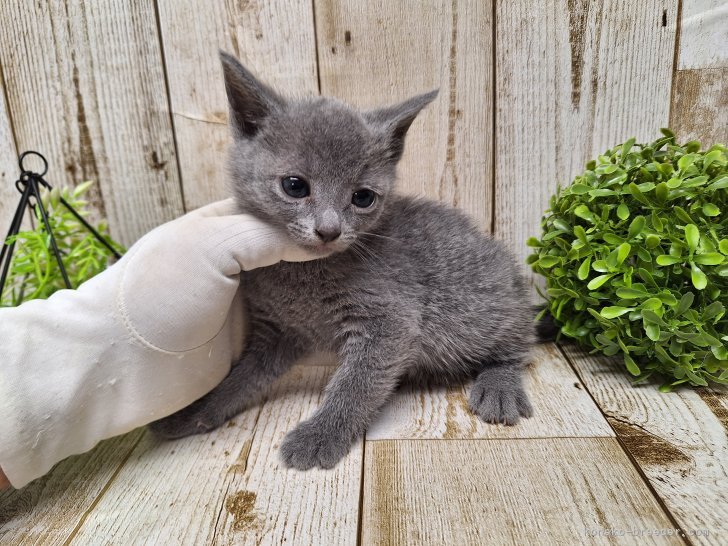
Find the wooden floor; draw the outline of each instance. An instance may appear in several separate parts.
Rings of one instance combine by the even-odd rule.
[[[380,544],[414,545],[569,544],[728,544],[728,394],[704,389],[661,394],[652,386],[630,387],[627,377],[613,361],[592,357],[571,346],[542,345],[535,351],[529,380],[536,416],[515,427],[483,425],[468,412],[466,388],[401,391],[362,441],[334,470],[301,472],[282,468],[277,451],[284,434],[314,411],[333,368],[321,365],[296,366],[277,386],[264,404],[241,415],[213,434],[160,444],[144,428],[103,443],[90,453],[61,462],[52,473],[22,490],[0,494],[0,544],[120,544],[262,544],[317,545]]]

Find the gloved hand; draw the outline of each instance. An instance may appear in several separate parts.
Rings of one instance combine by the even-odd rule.
[[[75,290],[61,290],[46,300],[34,300],[12,309],[0,309],[0,466],[12,485],[19,488],[50,470],[53,465],[67,456],[87,451],[103,439],[118,435],[178,411],[208,392],[228,374],[232,360],[242,352],[244,337],[244,315],[239,291],[239,272],[284,261],[301,261],[315,258],[292,244],[284,233],[248,215],[235,215],[232,199],[204,207],[159,227],[142,237],[119,262]]]

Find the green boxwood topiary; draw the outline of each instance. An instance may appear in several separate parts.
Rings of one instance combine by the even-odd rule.
[[[725,313],[728,302],[728,149],[719,144],[701,152],[698,141],[678,146],[672,132],[663,128],[663,137],[650,144],[636,144],[633,138],[587,163],[586,171],[551,198],[550,207],[542,221],[543,234],[540,239],[530,238],[527,243],[536,250],[528,259],[534,271],[546,277],[547,310],[554,316],[562,334],[607,355],[621,354],[628,371],[640,381],[656,374],[668,379],[661,391],[683,383],[706,386],[711,382],[728,384],[728,318]]]

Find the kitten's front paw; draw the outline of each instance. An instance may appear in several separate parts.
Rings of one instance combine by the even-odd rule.
[[[520,417],[529,418],[534,414],[528,396],[522,387],[506,388],[489,385],[482,381],[475,381],[470,396],[470,408],[479,418],[486,422],[496,424],[514,425],[518,423]]]
[[[307,470],[317,466],[326,469],[333,468],[348,452],[351,446],[351,441],[343,440],[344,436],[335,430],[331,430],[312,419],[300,424],[286,435],[280,449],[282,459],[286,466],[302,470]]]
[[[149,427],[157,437],[168,440],[181,438],[192,435],[206,433],[217,428],[223,424],[225,420],[222,415],[206,412],[195,403],[173,414],[149,424]]]

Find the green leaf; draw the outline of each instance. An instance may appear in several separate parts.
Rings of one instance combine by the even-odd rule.
[[[586,245],[590,244],[589,243],[585,230],[581,226],[577,225],[575,225],[573,229],[574,234],[576,235],[578,239]]]
[[[622,287],[617,289],[616,292],[617,296],[624,299],[634,299],[645,298],[649,296],[647,292],[633,288]]]
[[[552,256],[547,255],[540,258],[536,264],[544,268],[550,268],[557,264],[561,261],[558,257]]]
[[[645,323],[644,328],[646,334],[649,339],[653,341],[659,341],[660,337],[660,328],[658,324],[652,323]]]
[[[587,257],[582,263],[579,268],[577,274],[577,278],[582,281],[587,279],[589,275],[590,268],[591,262],[591,257]]]
[[[663,266],[667,266],[682,262],[682,258],[672,256],[668,255],[659,255],[655,260],[658,265]]]
[[[699,243],[700,237],[700,233],[696,225],[692,224],[687,224],[685,227],[685,231],[686,241],[691,252],[694,252],[697,247]]]
[[[703,290],[707,285],[707,278],[700,268],[698,268],[695,264],[691,262],[691,277],[692,283],[695,288],[699,290]]]
[[[680,316],[692,306],[694,299],[694,294],[691,292],[686,292],[681,298],[675,310],[675,315]]]
[[[617,264],[620,266],[629,255],[632,246],[628,243],[623,243],[618,247],[617,252]]]
[[[715,205],[711,203],[705,203],[702,208],[703,212],[706,216],[713,217],[718,216],[720,213],[720,208]]]
[[[652,297],[644,301],[640,306],[643,309],[647,309],[653,311],[662,308],[662,303],[660,299]]]
[[[571,227],[565,222],[561,219],[557,218],[553,220],[553,226],[560,230],[565,231],[571,231]]]
[[[574,210],[574,214],[579,217],[583,219],[591,221],[593,218],[593,214],[586,205],[578,205]]]
[[[722,263],[725,258],[722,254],[718,253],[705,253],[703,254],[696,254],[694,257],[694,261],[699,264],[704,265],[718,265]]]
[[[641,374],[641,371],[639,367],[629,355],[625,353],[624,355],[624,361],[627,369],[632,375],[637,376]]]
[[[626,220],[630,215],[629,207],[626,204],[622,203],[617,208],[617,216],[622,220]]]
[[[599,288],[610,279],[615,275],[613,274],[605,274],[597,276],[593,279],[587,284],[587,288],[591,290],[595,290]]]
[[[674,177],[669,179],[666,183],[667,187],[670,189],[675,189],[679,187],[682,183],[682,179],[681,179],[677,177]]]
[[[645,244],[648,249],[653,249],[657,247],[660,243],[660,237],[654,234],[648,234],[645,238]]]
[[[628,238],[631,239],[637,235],[641,233],[645,226],[646,221],[644,216],[639,215],[634,218],[630,224],[628,234]]]
[[[721,239],[719,243],[719,249],[722,254],[727,255],[728,255],[728,239]]]
[[[605,318],[610,319],[616,318],[625,314],[635,309],[633,308],[627,308],[619,306],[609,306],[603,308],[600,312],[601,316]]]
[[[527,246],[532,247],[542,247],[544,246],[542,242],[538,239],[534,237],[529,237],[526,242]]]
[[[711,183],[708,187],[709,190],[713,191],[715,190],[728,188],[728,176],[725,176]]]

